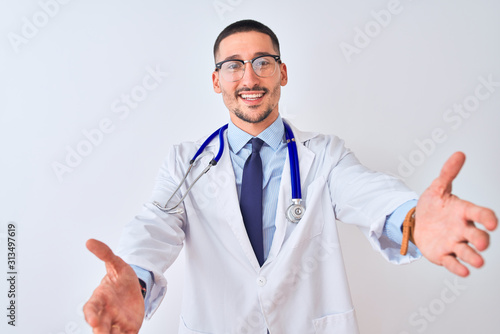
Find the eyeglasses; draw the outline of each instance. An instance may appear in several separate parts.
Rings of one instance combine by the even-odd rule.
[[[245,64],[249,62],[252,64],[252,67],[256,75],[263,78],[272,76],[275,72],[277,67],[277,63],[281,61],[280,56],[276,55],[262,55],[249,60],[226,60],[215,64],[216,68],[216,71],[219,70],[224,80],[231,82],[239,81],[243,78],[246,68]]]

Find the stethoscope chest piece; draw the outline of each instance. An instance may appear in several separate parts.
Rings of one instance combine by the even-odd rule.
[[[287,219],[291,222],[297,224],[302,218],[305,212],[305,207],[300,204],[300,200],[296,200],[294,199],[292,204],[287,208],[286,215]]]

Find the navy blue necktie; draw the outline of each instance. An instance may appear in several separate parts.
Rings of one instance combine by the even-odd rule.
[[[262,224],[262,186],[263,182],[262,161],[260,157],[259,152],[264,142],[258,138],[251,138],[252,152],[245,163],[243,171],[240,201],[240,207],[246,230],[258,261],[261,266],[264,262],[263,233]]]

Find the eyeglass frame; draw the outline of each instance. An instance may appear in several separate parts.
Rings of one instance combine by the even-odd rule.
[[[266,57],[270,57],[274,58],[277,63],[281,65],[281,56],[278,55],[264,54],[253,58],[253,59],[248,60],[234,59],[228,59],[215,64],[216,68],[215,71],[221,70],[223,64],[227,62],[234,61],[241,62],[243,65],[250,62],[252,66],[252,69],[257,76],[261,77],[261,76],[256,73],[254,68],[253,67],[253,62],[259,58]],[[245,67],[244,65],[243,75],[239,80],[233,81],[234,82],[241,80],[243,78],[245,71]],[[264,78],[266,78],[267,77],[262,77]],[[275,73],[274,71],[273,74]]]

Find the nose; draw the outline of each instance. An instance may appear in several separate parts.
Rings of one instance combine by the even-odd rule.
[[[242,79],[241,80],[241,84],[244,86],[248,87],[252,87],[256,86],[259,82],[260,78],[255,72],[252,66],[252,62],[249,62],[245,64],[245,71]]]

